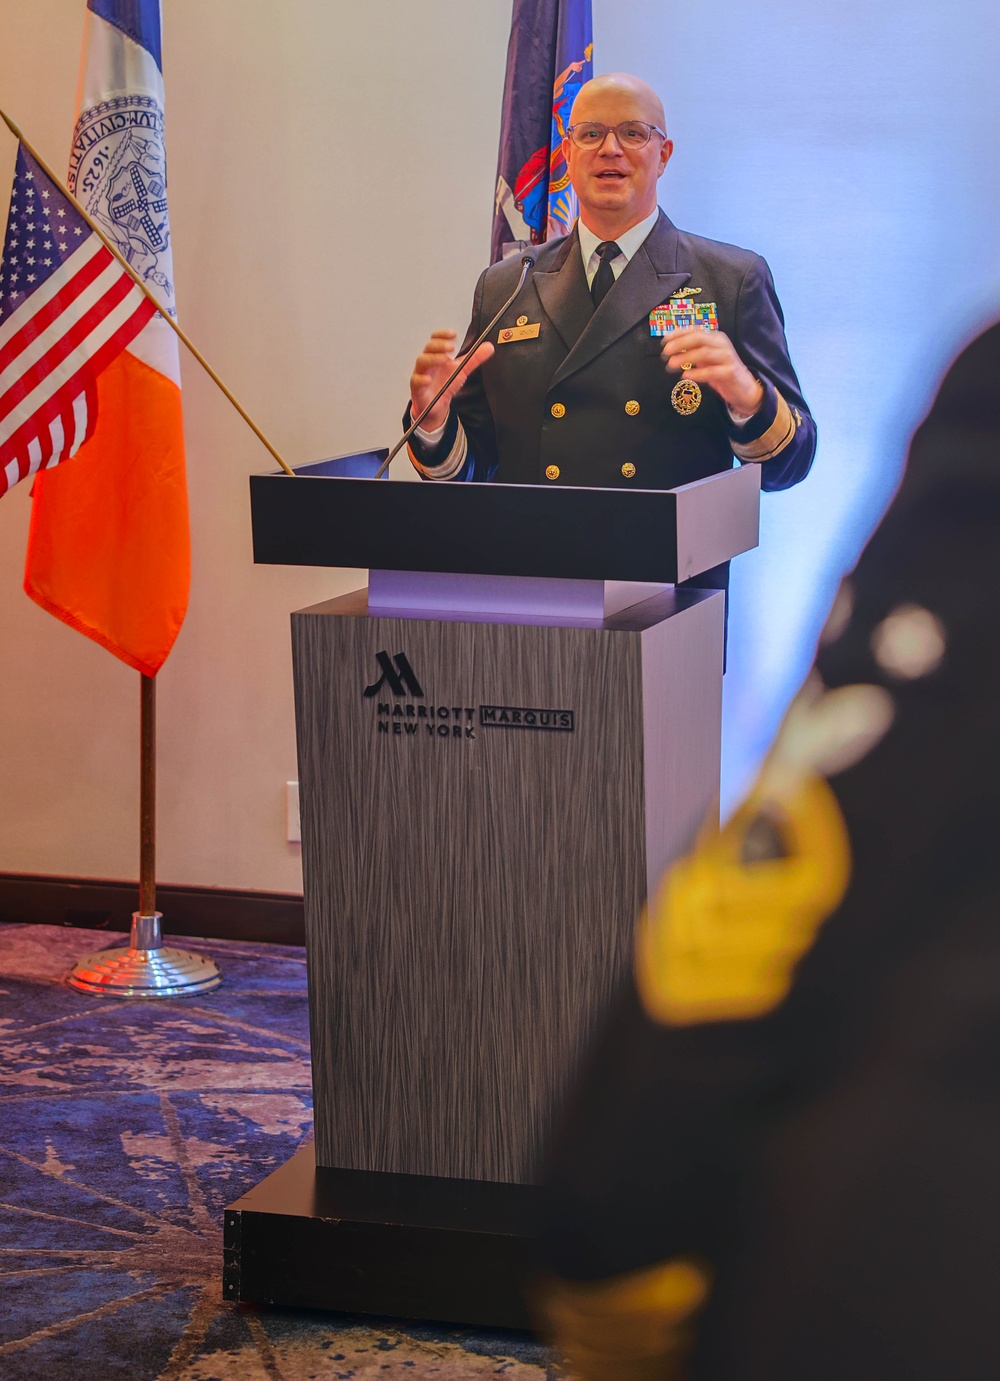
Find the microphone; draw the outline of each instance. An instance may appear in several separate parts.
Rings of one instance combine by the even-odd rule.
[[[507,300],[465,353],[445,382],[404,433],[388,454],[375,474],[374,479],[381,479],[391,462],[458,376],[468,358],[488,337],[503,315],[515,300],[523,288],[529,269],[535,264],[535,253],[527,252],[521,256],[521,271],[516,287]]]

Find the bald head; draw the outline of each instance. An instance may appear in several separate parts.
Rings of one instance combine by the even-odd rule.
[[[614,240],[657,210],[657,182],[672,155],[673,144],[665,135],[665,120],[662,101],[647,83],[628,73],[609,73],[590,80],[581,87],[571,110],[570,127],[584,124],[604,126],[604,140],[582,147],[567,135],[562,146],[572,184],[579,200],[581,221],[602,240]],[[622,144],[617,133],[630,122],[640,122],[649,128],[649,140],[640,147],[631,139]]]
[[[584,121],[599,120],[603,123],[611,123],[594,113],[595,109],[607,110],[609,106],[628,105],[627,114],[643,120],[662,129],[666,128],[665,114],[662,102],[653,88],[639,78],[627,73],[609,73],[593,78],[581,86],[571,111],[570,123],[575,124]]]

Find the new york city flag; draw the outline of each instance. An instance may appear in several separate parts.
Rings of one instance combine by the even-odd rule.
[[[177,337],[155,314],[94,381],[96,420],[74,457],[36,476],[24,588],[38,604],[148,676],[155,676],[169,653],[188,607],[190,549]],[[170,233],[167,211],[159,0],[88,0],[80,106],[70,157],[69,186],[88,213],[172,316],[175,309]]]
[[[569,232],[579,210],[561,148],[572,105],[580,86],[593,76],[593,54],[591,0],[514,0],[504,91],[492,241],[492,262],[496,262],[525,242],[538,243]]]

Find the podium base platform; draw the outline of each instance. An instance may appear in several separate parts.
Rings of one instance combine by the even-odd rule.
[[[530,1325],[523,1292],[531,1261],[538,1190],[534,1186],[316,1167],[314,1144],[308,1144],[260,1184],[228,1207],[225,1213],[223,1295],[225,1300],[526,1330]]]

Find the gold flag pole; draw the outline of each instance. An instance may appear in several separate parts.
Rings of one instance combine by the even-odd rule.
[[[140,853],[139,916],[148,917],[157,915],[155,862],[156,854],[156,678],[140,673]]]
[[[217,963],[206,956],[163,944],[162,915],[156,908],[155,857],[156,726],[155,714],[156,678],[140,673],[140,857],[139,908],[132,916],[131,932],[128,946],[95,953],[79,959],[66,980],[73,989],[95,996],[153,999],[203,994],[212,990],[223,981]]]
[[[80,203],[29,142],[14,121],[0,108],[0,116],[11,132],[28,151],[45,173],[66,197],[148,299],[217,386],[285,472],[292,477],[295,473],[253,420],[186,334],[174,320]]]

